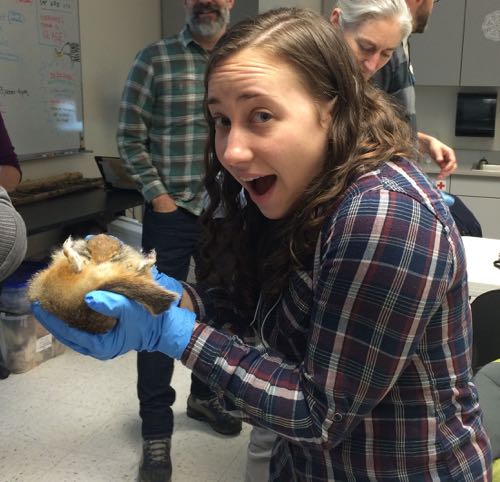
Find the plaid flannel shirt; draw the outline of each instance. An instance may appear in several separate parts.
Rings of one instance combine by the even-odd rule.
[[[131,69],[122,94],[117,141],[120,155],[128,172],[136,182],[147,202],[161,194],[168,193],[178,205],[198,215],[203,207],[203,169],[204,150],[208,129],[203,113],[204,79],[208,53],[193,40],[189,30],[186,26],[177,36],[159,41],[147,47],[138,53]]]
[[[463,245],[446,205],[419,168],[406,161],[388,164],[359,178],[349,189],[321,231],[312,270],[296,272],[290,277],[287,289],[273,305],[258,309],[257,326],[267,347],[263,352],[208,325],[234,320],[238,325],[238,312],[217,288],[208,290],[186,285],[200,321],[181,360],[223,397],[227,409],[240,409],[251,422],[279,434],[272,456],[270,481],[392,481],[488,481],[491,476],[491,454],[475,387],[471,381],[471,319]]]

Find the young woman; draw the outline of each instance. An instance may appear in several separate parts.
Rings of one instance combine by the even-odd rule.
[[[247,421],[277,434],[268,478],[274,481],[391,481],[454,480],[487,481],[490,476],[490,450],[470,369],[471,324],[463,247],[454,223],[440,196],[417,167],[408,126],[398,118],[381,92],[367,86],[342,38],[328,22],[312,12],[299,9],[278,9],[244,21],[228,31],[210,56],[206,77],[206,109],[210,132],[206,156],[206,185],[210,200],[204,220],[208,232],[200,285],[191,286],[162,275],[157,281],[182,295],[181,304],[154,318],[143,307],[119,295],[102,291],[89,292],[85,300],[94,310],[120,319],[114,330],[102,335],[91,335],[71,328],[35,304],[34,314],[59,340],[80,352],[105,360],[133,349],[159,351],[182,361],[217,392],[229,410],[239,410]],[[237,334],[251,332],[259,337],[263,347],[257,348],[215,327],[229,324]]]

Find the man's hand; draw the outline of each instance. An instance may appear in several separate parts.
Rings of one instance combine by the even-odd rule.
[[[420,151],[429,155],[440,168],[440,172],[437,177],[439,179],[444,179],[457,169],[457,163],[455,153],[453,149],[435,138],[422,132],[418,132],[418,138]]]
[[[154,198],[151,202],[154,212],[164,213],[168,213],[177,210],[177,206],[174,200],[167,194],[163,194]]]

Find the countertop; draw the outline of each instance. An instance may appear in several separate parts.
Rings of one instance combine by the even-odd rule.
[[[458,166],[456,171],[452,173],[452,176],[465,176],[478,178],[500,178],[500,171],[491,171],[474,169],[475,167],[481,159],[486,159],[490,164],[500,165],[500,151],[473,150],[463,149],[455,149],[455,153]],[[428,156],[421,162],[420,166],[423,171],[429,174],[439,174],[439,168]]]
[[[462,167],[459,162],[458,169],[451,174],[453,176],[467,176],[487,178],[500,178],[500,171],[489,171],[485,170],[473,169],[472,166]],[[424,172],[428,174],[438,174],[440,170],[438,166],[434,163],[430,164],[426,163],[422,163],[421,167]]]

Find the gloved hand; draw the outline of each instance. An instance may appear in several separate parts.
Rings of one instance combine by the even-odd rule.
[[[450,194],[444,191],[440,191],[441,196],[447,206],[451,207],[455,202],[455,198]]]
[[[61,320],[44,310],[38,302],[32,303],[32,312],[42,325],[60,341],[79,353],[103,360],[114,358],[131,350],[144,351],[158,351],[179,360],[190,340],[194,327],[196,315],[192,312],[172,305],[168,310],[157,316],[152,315],[141,305],[121,295],[105,291],[91,291],[85,297],[85,301],[90,308],[105,315],[117,318],[118,322],[112,330],[103,334],[91,334],[71,327]]]

